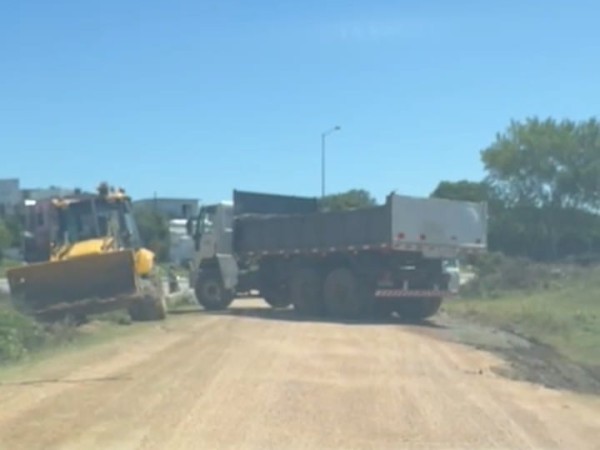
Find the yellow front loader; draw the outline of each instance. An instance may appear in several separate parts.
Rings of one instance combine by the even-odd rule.
[[[166,308],[161,279],[154,261],[154,253],[142,247],[132,210],[130,198],[121,190],[116,191],[103,184],[98,189],[98,194],[82,194],[66,198],[52,200],[50,219],[50,234],[52,238],[49,261],[41,262],[11,269],[7,273],[12,298],[16,306],[22,311],[44,319],[54,320],[66,317],[82,318],[91,314],[126,308],[133,320],[163,320],[166,316]]]

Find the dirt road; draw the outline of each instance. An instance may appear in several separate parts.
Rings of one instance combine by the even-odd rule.
[[[495,374],[490,368],[503,363],[493,355],[438,338],[434,328],[386,324],[349,324],[294,321],[289,313],[274,313],[248,302],[238,304],[234,313],[219,315],[196,313],[174,317],[165,324],[132,335],[121,341],[103,344],[81,352],[65,354],[0,385],[0,449],[29,449],[253,449],[448,448],[575,449],[600,448],[600,400],[546,389],[535,385],[510,380]]]

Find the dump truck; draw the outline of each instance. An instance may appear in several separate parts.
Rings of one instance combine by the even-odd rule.
[[[420,320],[436,314],[444,298],[453,295],[449,290],[449,274],[444,270],[443,261],[457,257],[463,252],[476,253],[485,251],[487,243],[487,207],[485,203],[477,203],[413,197],[390,194],[383,205],[345,211],[320,211],[318,199],[234,191],[232,204],[226,202],[202,207],[194,224],[189,225],[197,247],[192,279],[197,299],[206,310],[226,309],[235,298],[256,290],[270,306],[280,308],[292,305],[299,314],[315,316],[326,315],[342,318],[358,318],[373,314],[382,315],[396,313],[408,319]]]
[[[95,193],[80,193],[65,197],[30,203],[26,212],[25,248],[27,259],[33,263],[7,270],[7,276],[13,302],[18,309],[41,319],[55,320],[70,316],[81,319],[90,314],[106,312],[117,309],[127,309],[133,320],[163,320],[166,315],[166,307],[161,278],[157,270],[154,253],[143,247],[132,211],[131,201],[123,189],[114,189],[103,183]]]

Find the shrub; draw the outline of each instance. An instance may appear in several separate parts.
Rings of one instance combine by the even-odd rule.
[[[536,263],[524,258],[512,258],[499,253],[490,253],[480,256],[472,261],[476,276],[472,281],[465,286],[462,292],[465,297],[496,297],[505,291],[531,291],[539,289],[547,289],[557,285],[564,272],[561,268]]]
[[[41,325],[31,318],[19,313],[10,307],[3,305],[0,308],[0,363],[21,358],[31,351],[43,346],[46,340],[47,334]]]

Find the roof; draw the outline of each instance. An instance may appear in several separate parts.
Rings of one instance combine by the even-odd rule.
[[[155,202],[153,201],[160,202],[168,201],[171,202],[199,202],[199,199],[195,198],[183,198],[163,197],[159,197],[153,198],[155,197],[151,198],[147,198],[134,200],[133,203],[140,203]]]

